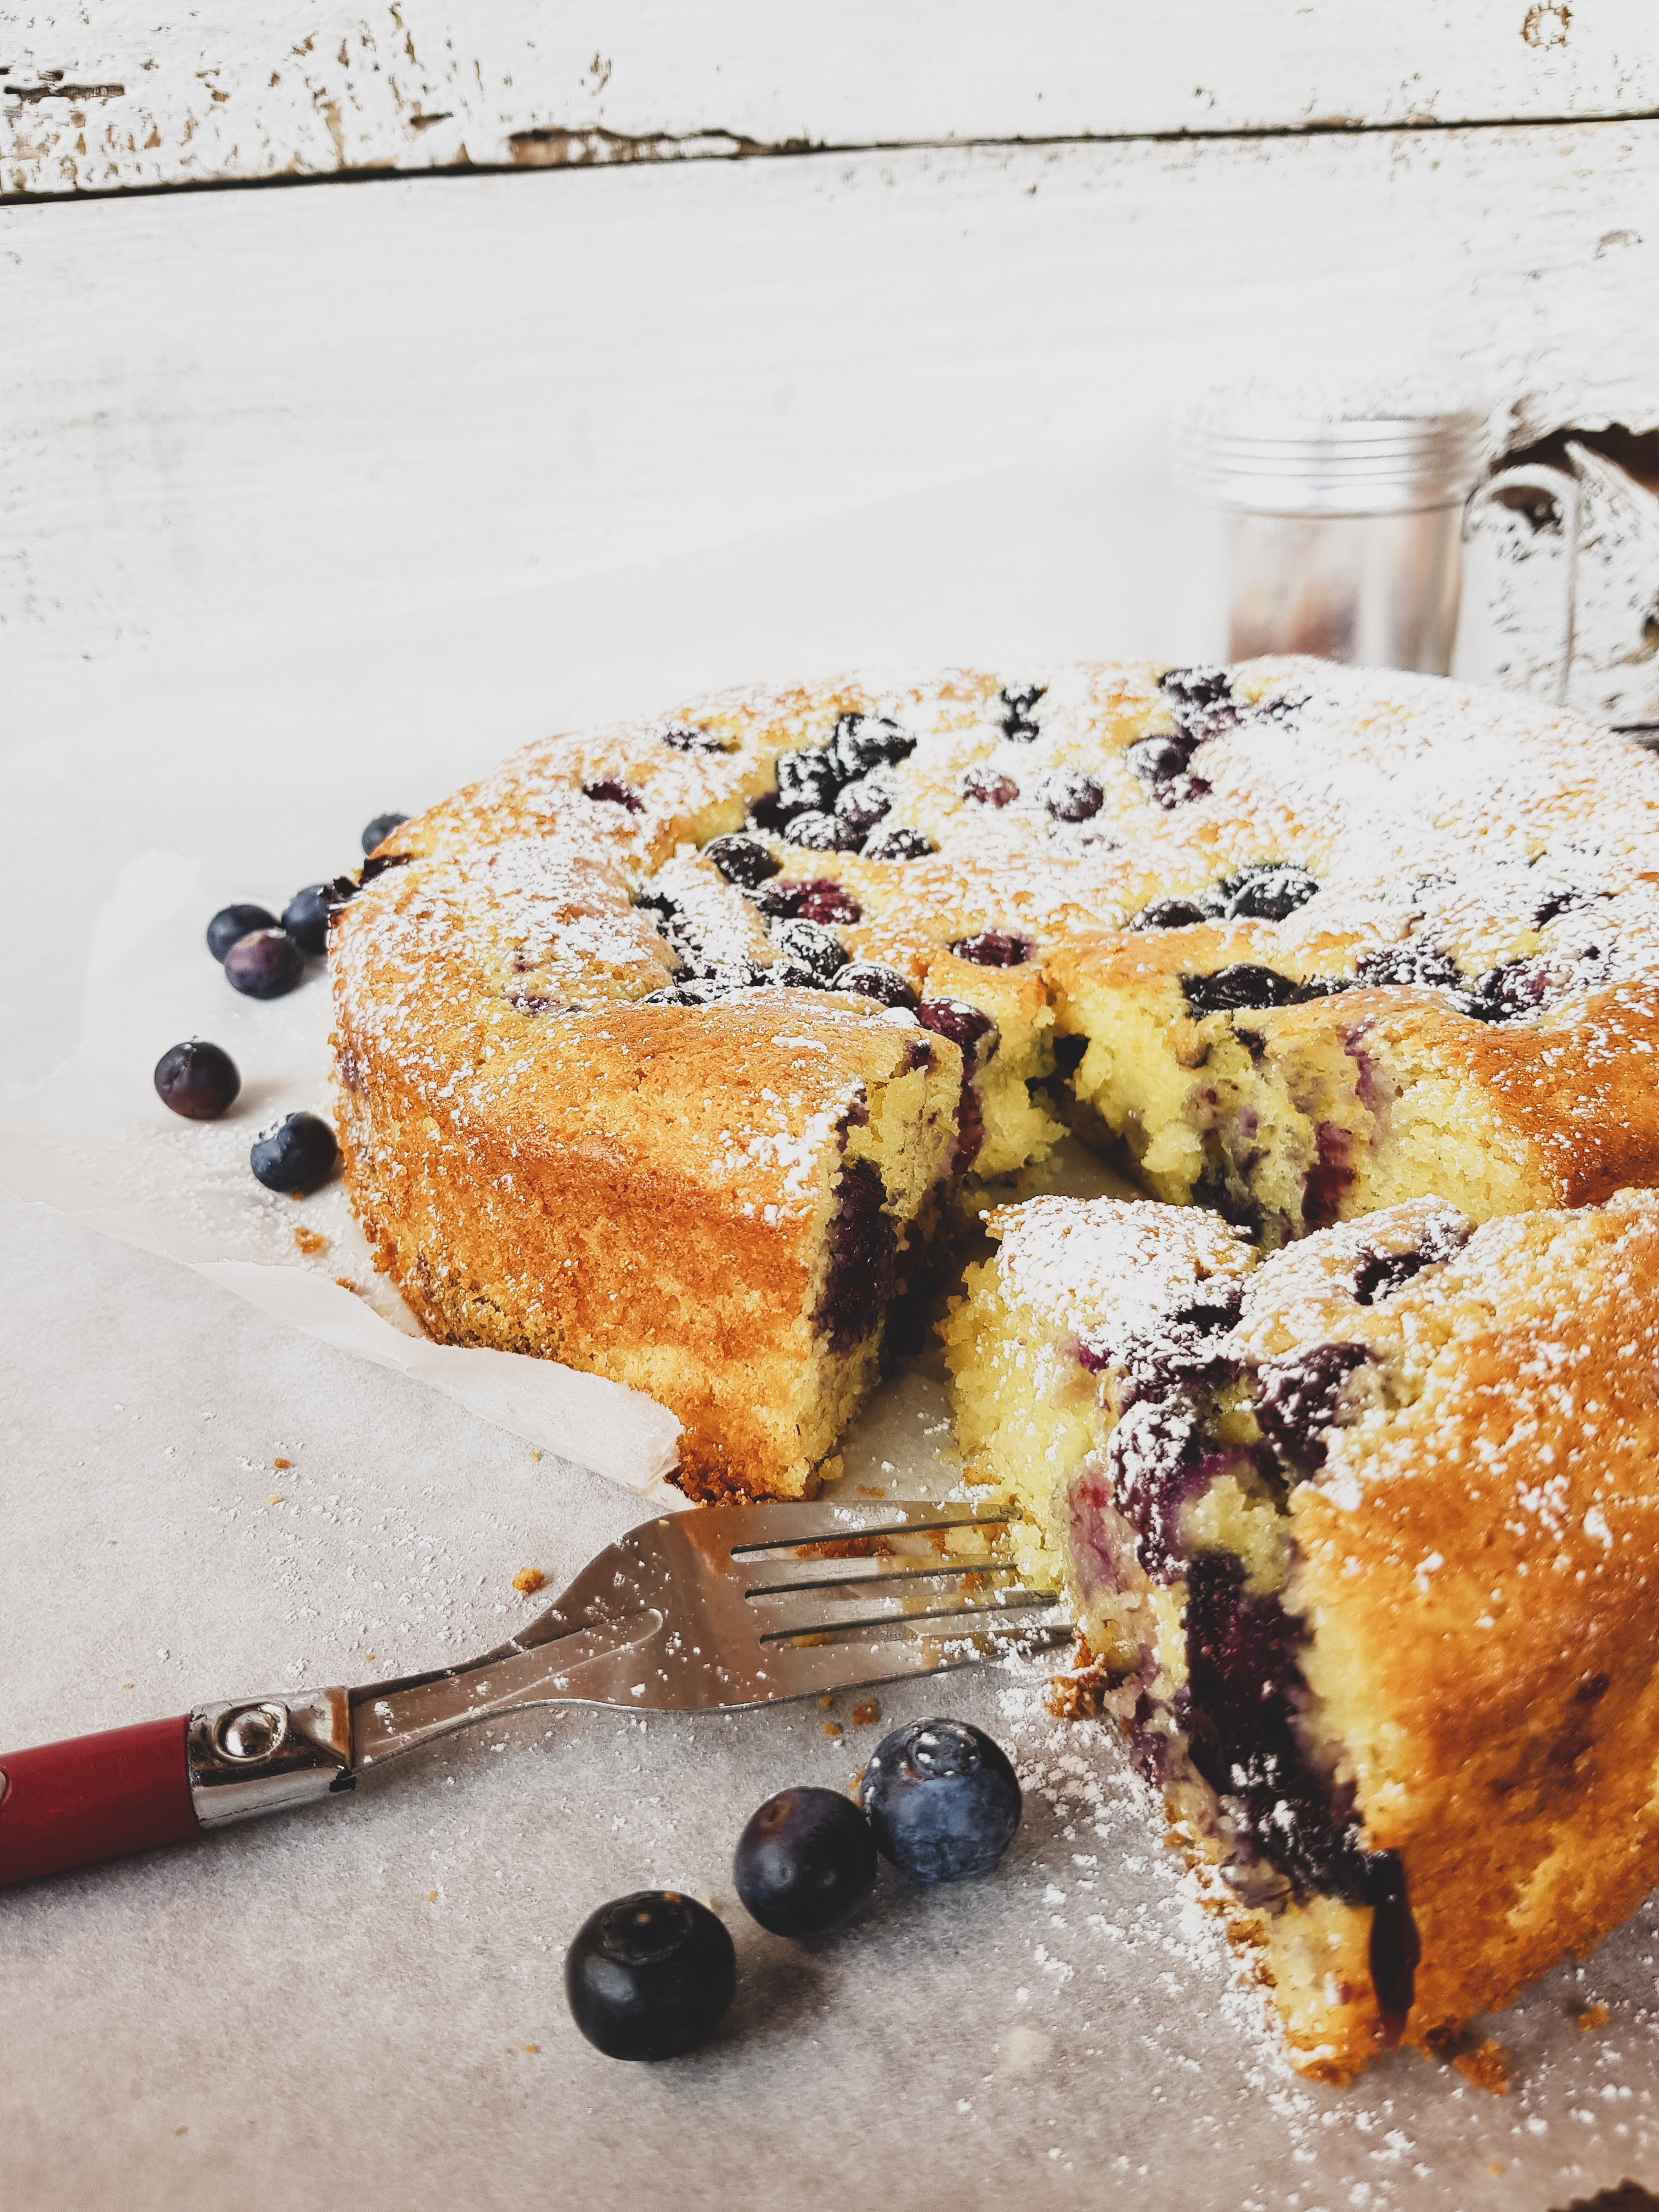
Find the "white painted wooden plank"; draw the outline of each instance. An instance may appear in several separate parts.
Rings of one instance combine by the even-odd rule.
[[[727,0],[694,9],[665,0],[271,0],[256,11],[219,4],[161,10],[153,0],[58,3],[0,21],[0,191],[22,194],[392,167],[606,161],[803,144],[842,146],[1630,115],[1659,111],[1659,52],[1646,0],[842,0],[834,9],[796,0]]]
[[[218,641],[240,623],[280,632],[342,608],[370,615],[514,591],[898,501],[904,531],[868,544],[871,586],[935,556],[983,487],[981,568],[988,580],[1027,559],[1066,474],[1099,486],[1101,647],[1176,641],[1191,561],[1168,499],[1164,436],[1171,403],[1217,378],[1288,372],[1374,391],[1393,369],[1488,396],[1506,444],[1571,425],[1659,425],[1659,232],[1639,221],[1659,191],[1659,125],[1603,125],[1462,134],[929,152],[550,175],[393,181],[340,192],[228,193],[13,207],[0,231],[0,626],[14,702],[22,673],[148,635]]]

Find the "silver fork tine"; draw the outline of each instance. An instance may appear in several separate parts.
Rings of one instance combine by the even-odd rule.
[[[1023,1655],[1069,1639],[1070,1629],[1059,1621],[1017,1626],[1012,1620],[995,1627],[890,1638],[883,1641],[768,1647],[767,1662],[776,1697],[788,1698],[848,1690],[930,1674],[952,1667],[1012,1654]]]

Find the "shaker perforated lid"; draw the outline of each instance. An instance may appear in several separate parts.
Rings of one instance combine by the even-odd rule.
[[[1475,408],[1367,413],[1308,404],[1305,411],[1278,395],[1243,388],[1211,394],[1176,418],[1170,438],[1171,473],[1180,488],[1227,507],[1291,514],[1382,514],[1419,510],[1460,502],[1480,476],[1485,453],[1486,414]]]

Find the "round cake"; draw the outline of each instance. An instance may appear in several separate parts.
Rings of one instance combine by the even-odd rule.
[[[719,695],[661,717],[541,742],[386,838],[332,928],[339,1120],[349,1191],[378,1254],[434,1336],[553,1357],[647,1390],[682,1419],[681,1482],[691,1495],[802,1495],[834,1468],[836,1439],[878,1375],[884,1331],[953,1201],[1040,1164],[1066,1122],[1120,1158],[1157,1199],[1206,1206],[1266,1249],[1375,1209],[1433,1194],[1475,1223],[1659,1182],[1653,1055],[1659,1032],[1659,764],[1571,714],[1430,678],[1280,658],[1221,670],[1094,664],[1018,678],[977,672]]]

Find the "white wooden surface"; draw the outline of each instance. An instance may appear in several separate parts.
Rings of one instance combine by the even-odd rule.
[[[0,215],[0,324],[25,340],[0,347],[0,619],[15,710],[27,678],[149,636],[218,642],[239,623],[272,632],[347,605],[364,615],[489,596],[774,531],[803,533],[876,501],[903,510],[904,537],[870,546],[870,571],[956,560],[966,496],[989,601],[1065,485],[1090,485],[1100,623],[1081,650],[1182,650],[1187,555],[1164,475],[1164,422],[1183,389],[1262,368],[1386,388],[1391,373],[1486,396],[1505,444],[1565,424],[1659,423],[1654,301],[1659,297],[1659,125],[1620,123],[1515,131],[872,155],[551,175],[407,180],[332,192],[240,192],[14,207]]]
[[[0,17],[0,191],[21,194],[389,168],[610,161],[819,145],[837,146],[1627,117],[1659,112],[1659,55],[1649,0],[729,0],[691,9],[671,0],[273,0],[256,10],[219,4],[161,9],[153,0],[104,0]]]

